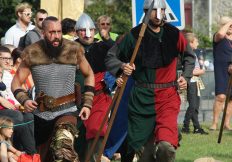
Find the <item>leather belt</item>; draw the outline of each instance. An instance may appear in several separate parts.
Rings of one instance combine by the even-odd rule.
[[[51,96],[46,95],[44,92],[40,92],[38,96],[37,98],[36,96],[36,101],[39,105],[40,111],[44,111],[51,110],[65,104],[67,104],[71,102],[75,102],[75,93],[70,94],[65,96],[60,96],[62,97],[55,98]]]
[[[166,88],[173,87],[177,86],[177,82],[176,81],[165,83],[157,83],[159,84],[153,83],[144,83],[137,81],[135,81],[135,86],[146,88],[154,89],[159,88]]]

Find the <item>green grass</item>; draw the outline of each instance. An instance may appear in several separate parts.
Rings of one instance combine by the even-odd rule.
[[[222,139],[220,144],[217,143],[219,131],[208,131],[209,125],[205,123],[203,127],[205,131],[209,132],[209,135],[200,135],[191,133],[189,134],[182,134],[182,139],[180,143],[181,146],[178,148],[176,156],[176,162],[194,162],[195,159],[206,157],[212,157],[217,160],[219,160],[222,162],[232,162],[232,131],[223,131],[223,134]],[[114,162],[120,162],[118,161],[111,161]]]
[[[196,159],[204,157],[212,157],[217,160],[219,160],[223,162],[232,162],[232,131],[223,131],[223,134],[222,139],[220,144],[217,143],[219,132],[220,131],[209,131],[208,128],[210,126],[204,126],[203,128],[210,133],[207,135],[187,134],[183,134],[183,137],[181,143],[180,141],[181,146],[177,151],[176,158],[176,162],[192,162]]]

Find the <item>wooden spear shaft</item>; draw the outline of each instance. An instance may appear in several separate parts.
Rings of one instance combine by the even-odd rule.
[[[109,114],[112,109],[117,98],[119,93],[117,93],[118,89],[118,87],[116,91],[116,92],[113,98],[112,102],[107,111],[99,128],[97,132],[93,142],[88,153],[86,157],[85,162],[89,162],[90,158],[93,153],[98,140],[99,140],[100,134],[104,126],[108,119]]]
[[[89,162],[89,160],[91,156],[93,153],[101,132],[105,123],[108,118],[109,114],[113,107],[114,107],[107,129],[106,133],[103,140],[101,147],[98,153],[97,162],[100,162],[101,156],[103,153],[104,148],[110,132],[116,115],[120,101],[122,97],[124,91],[128,78],[129,77],[123,74],[122,78],[124,82],[123,81],[123,85],[120,88],[118,87],[115,94],[112,102],[106,113],[104,118],[97,133],[96,134],[94,141],[86,157],[86,158],[85,162]],[[139,48],[147,26],[150,16],[152,10],[154,5],[154,0],[153,0],[149,8],[146,16],[145,17],[144,22],[142,25],[136,45],[134,50],[129,64],[130,64],[132,67],[134,62]]]
[[[227,111],[228,104],[230,100],[231,95],[232,83],[232,76],[230,73],[229,81],[226,94],[226,99],[224,107],[223,115],[220,128],[218,139],[218,142],[220,145],[221,141],[222,135],[224,127],[225,119]]]
[[[118,89],[119,93],[118,91],[119,94],[116,100],[115,106],[112,113],[107,129],[106,134],[105,133],[104,138],[102,144],[98,153],[98,155],[97,162],[100,162],[101,157],[103,153],[107,140],[113,124],[114,120],[115,119],[118,108],[119,105],[123,94],[124,90],[125,89],[128,78],[128,76],[123,74],[122,78],[123,80],[123,85]],[[134,62],[139,48],[143,37],[146,29],[147,28],[147,24],[143,23],[142,26],[139,36],[138,40],[137,40],[135,48],[133,52],[133,54],[130,61],[130,65],[132,66]]]

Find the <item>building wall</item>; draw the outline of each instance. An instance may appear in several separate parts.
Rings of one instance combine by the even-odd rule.
[[[194,1],[193,8],[193,30],[196,31],[201,31],[201,33],[208,34],[209,28],[209,16],[208,9],[209,11],[208,4],[208,0],[203,0],[205,1],[199,0],[194,0],[193,3]]]
[[[192,27],[194,31],[200,32],[207,35],[209,34],[209,0],[184,0],[185,4],[192,3],[192,8],[193,12],[192,19]],[[232,18],[232,4],[231,0],[212,0],[212,33],[214,33],[217,28],[218,20],[219,22],[220,17],[225,16],[231,16]]]
[[[185,24],[186,28],[191,28],[192,26],[192,21],[193,23],[192,18],[192,3],[187,3],[186,1],[184,9],[185,11]]]
[[[212,0],[213,2],[213,18],[216,22],[215,23],[219,20],[221,16],[232,16],[232,4],[231,0]]]

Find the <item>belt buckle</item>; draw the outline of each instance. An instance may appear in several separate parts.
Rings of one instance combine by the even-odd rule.
[[[55,107],[55,98],[51,96],[47,96],[47,94],[44,98],[44,103],[45,107],[46,107],[51,110],[52,109]]]

